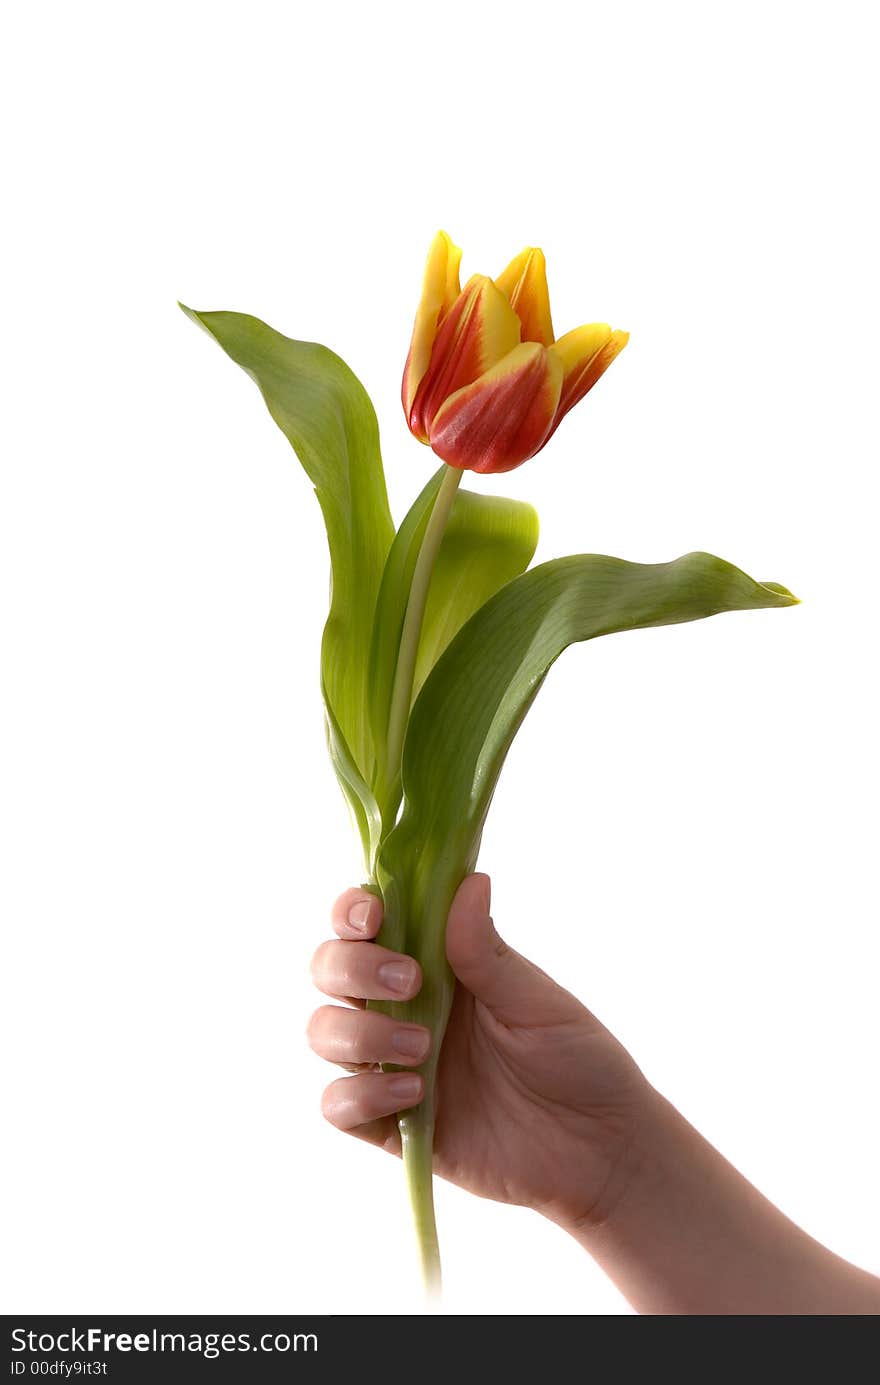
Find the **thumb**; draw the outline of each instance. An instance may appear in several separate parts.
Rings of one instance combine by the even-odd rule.
[[[467,876],[458,889],[449,913],[446,938],[447,958],[459,982],[503,1024],[526,1026],[560,1023],[582,1013],[580,1003],[537,967],[506,944],[497,933],[490,915],[491,889],[489,876],[481,873]]]

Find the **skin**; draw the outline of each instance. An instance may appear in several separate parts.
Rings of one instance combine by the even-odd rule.
[[[782,1215],[652,1088],[626,1050],[579,1001],[500,939],[490,916],[490,879],[479,873],[462,882],[448,919],[447,955],[459,983],[439,1065],[435,1149],[435,1172],[479,1196],[530,1207],[560,1225],[598,1261],[639,1313],[653,1315],[871,1315],[880,1313],[880,1280],[838,1258]],[[337,1127],[399,1154],[395,1114],[421,1100],[423,1082],[415,1070],[430,1050],[430,1032],[363,1008],[366,999],[411,999],[422,984],[417,962],[372,943],[383,922],[381,901],[361,889],[348,889],[331,911],[336,939],[320,945],[311,964],[316,986],[342,1004],[324,1005],[313,1014],[307,1034],[314,1052],[354,1074],[334,1080],[323,1093],[322,1112]],[[410,1073],[375,1071],[380,1062],[413,1069]]]

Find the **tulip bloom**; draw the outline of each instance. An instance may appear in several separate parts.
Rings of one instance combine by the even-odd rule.
[[[402,387],[402,403],[410,431],[452,467],[486,473],[510,471],[536,454],[547,442],[566,413],[580,401],[627,343],[629,334],[600,323],[579,327],[556,340],[553,333],[543,251],[527,247],[495,280],[475,274],[461,290],[459,278],[461,251],[442,230],[431,244]]]

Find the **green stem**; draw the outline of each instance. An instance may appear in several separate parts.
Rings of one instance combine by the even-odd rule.
[[[404,741],[409,715],[417,656],[427,597],[434,565],[463,473],[460,469],[447,466],[428,521],[414,570],[402,628],[391,698],[386,745],[386,786],[390,789],[398,779]]]
[[[417,657],[427,599],[434,566],[462,476],[462,470],[447,466],[436,495],[413,571],[401,633],[390,703],[383,782],[378,795],[385,831],[392,827],[400,801],[400,777],[403,746],[409,719]],[[434,1096],[437,1056],[436,1050],[422,1070],[426,1082],[423,1103],[398,1117],[403,1158],[423,1276],[429,1298],[439,1294],[441,1279],[440,1258],[433,1199],[433,1166]],[[413,950],[423,965],[423,989],[414,1002],[390,1007],[395,1015],[404,1012],[411,1019],[432,1029],[438,1050],[451,1004],[452,984],[443,944],[448,899],[443,891],[409,910],[406,923],[413,927]],[[402,882],[388,879],[381,883],[386,912],[381,941],[385,942],[401,933],[399,889]],[[439,905],[441,915],[433,919]]]
[[[455,981],[445,955],[445,924],[455,889],[466,872],[466,863],[451,844],[447,843],[447,853],[440,860],[430,851],[419,856],[409,855],[401,870],[390,874],[380,870],[380,885],[386,914],[378,941],[396,951],[405,951],[419,959],[423,974],[422,989],[412,1001],[390,1005],[393,1018],[426,1026],[433,1035],[432,1053],[420,1069],[426,1086],[421,1104],[398,1115],[404,1168],[413,1214],[418,1250],[428,1297],[437,1296],[440,1288],[440,1258],[433,1200],[433,1142],[436,1081],[441,1046],[454,995]]]
[[[413,1111],[406,1113],[399,1118],[403,1160],[413,1217],[423,1279],[428,1297],[432,1299],[439,1296],[441,1287],[441,1265],[433,1199],[433,1091],[426,1101]]]

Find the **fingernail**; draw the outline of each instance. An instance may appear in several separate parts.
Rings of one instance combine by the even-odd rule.
[[[371,906],[369,900],[361,900],[352,905],[348,913],[348,922],[351,927],[357,931],[362,932],[366,931]]]
[[[396,1053],[414,1059],[420,1059],[427,1055],[430,1044],[430,1034],[425,1030],[416,1026],[396,1029],[391,1035],[391,1046]]]
[[[385,988],[399,994],[407,994],[412,990],[416,977],[415,965],[409,962],[404,961],[383,963],[378,970],[378,978]]]
[[[388,1084],[389,1093],[394,1099],[404,1102],[414,1102],[420,1097],[422,1086],[421,1079],[415,1075],[400,1075],[394,1077]]]

